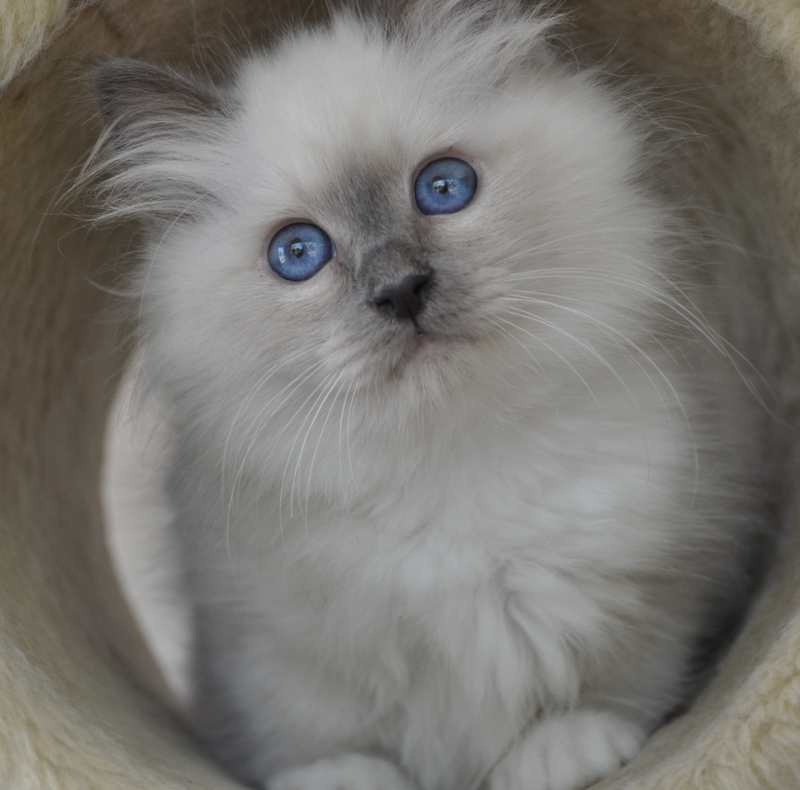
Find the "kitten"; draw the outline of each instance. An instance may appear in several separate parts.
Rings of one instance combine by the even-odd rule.
[[[227,766],[243,780],[275,790],[576,790],[625,764],[692,687],[691,651],[716,613],[739,599],[743,554],[761,508],[752,470],[760,465],[761,410],[743,383],[736,356],[702,315],[715,304],[714,279],[676,241],[676,215],[648,185],[646,138],[620,97],[591,72],[560,64],[546,38],[554,18],[496,2],[420,2],[390,22],[339,11],[328,26],[289,35],[271,51],[248,56],[227,85],[214,85],[134,60],[109,61],[96,70],[97,98],[108,125],[100,150],[108,217],[144,217],[149,239],[138,281],[146,375],[167,405],[178,445],[170,486],[193,608],[196,727]]]

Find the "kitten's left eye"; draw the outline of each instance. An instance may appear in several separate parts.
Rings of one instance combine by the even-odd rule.
[[[415,196],[417,205],[422,213],[427,215],[455,213],[465,208],[473,199],[477,186],[477,173],[466,161],[456,158],[441,158],[431,162],[422,169],[415,182]]]
[[[281,278],[292,281],[301,281],[309,279],[319,272],[333,256],[334,249],[332,241],[326,232],[317,226],[309,223],[296,223],[283,227],[273,236],[268,249],[268,259],[271,267]]]

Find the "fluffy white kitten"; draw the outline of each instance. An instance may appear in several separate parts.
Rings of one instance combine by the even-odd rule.
[[[628,762],[692,686],[692,652],[713,618],[740,598],[743,550],[757,522],[758,406],[743,386],[734,354],[702,315],[715,300],[714,279],[698,261],[683,267],[669,210],[645,187],[643,138],[622,102],[594,74],[560,65],[544,39],[553,19],[501,3],[450,1],[417,5],[394,22],[340,13],[324,28],[297,33],[243,62],[229,85],[215,86],[137,61],[111,61],[99,67],[95,83],[108,128],[101,148],[108,216],[145,216],[149,243],[138,282],[147,377],[169,408],[179,447],[170,483],[193,608],[197,729],[235,774],[269,790],[471,790],[575,790]]]

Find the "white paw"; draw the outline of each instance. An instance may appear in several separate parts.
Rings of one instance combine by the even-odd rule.
[[[489,790],[580,790],[607,776],[633,758],[639,751],[646,737],[646,731],[637,724],[609,712],[586,710],[579,710],[541,721],[496,767],[489,778]]]
[[[320,760],[311,764],[288,770],[279,774],[269,781],[266,790],[415,790],[413,784],[395,767],[390,763],[381,759],[358,754],[345,754],[334,758]]]

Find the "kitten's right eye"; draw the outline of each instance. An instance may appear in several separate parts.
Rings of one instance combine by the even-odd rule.
[[[319,272],[331,259],[334,253],[333,242],[326,232],[317,226],[310,223],[293,223],[282,228],[273,237],[269,245],[267,255],[270,266],[281,278],[291,281],[303,281],[309,279]]]

